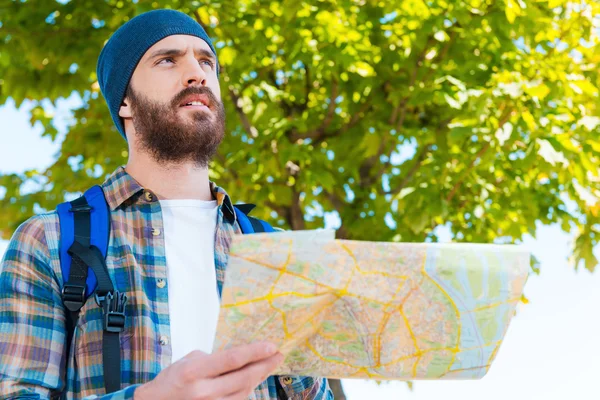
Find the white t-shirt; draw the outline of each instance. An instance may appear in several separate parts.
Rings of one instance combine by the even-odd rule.
[[[163,217],[166,259],[168,272],[168,294],[172,355],[173,364],[193,350],[200,350],[208,353],[212,352],[219,312],[219,302],[214,259],[214,242],[218,208],[216,201],[186,200],[160,200]]]

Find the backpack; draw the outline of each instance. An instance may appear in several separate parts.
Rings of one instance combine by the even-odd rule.
[[[60,261],[64,284],[62,292],[62,300],[67,312],[66,328],[67,334],[67,363],[70,357],[70,349],[80,310],[92,294],[96,302],[102,308],[104,325],[102,350],[103,360],[103,369],[106,393],[111,393],[120,389],[121,381],[121,359],[119,334],[123,331],[125,324],[125,307],[128,297],[114,288],[105,262],[110,234],[110,211],[103,192],[100,186],[93,186],[80,197],[70,202],[61,203],[57,207],[60,224]],[[263,232],[274,232],[273,227],[266,222],[248,215],[255,205],[251,204],[237,204],[234,208],[237,219],[243,234]]]

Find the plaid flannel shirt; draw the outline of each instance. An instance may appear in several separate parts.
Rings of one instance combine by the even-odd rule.
[[[122,355],[122,390],[105,395],[102,362],[102,331],[101,310],[91,298],[81,310],[71,349],[71,358],[66,360],[65,310],[61,297],[63,281],[59,258],[59,220],[56,211],[37,215],[22,224],[13,235],[2,261],[0,279],[0,398],[49,398],[58,395],[64,388],[67,399],[91,398],[114,399],[132,399],[136,386],[151,380],[171,364],[171,355],[166,262],[162,215],[159,201],[151,191],[142,187],[121,166],[101,185],[110,208],[111,233],[106,261],[115,288],[127,294],[126,325],[120,336]],[[233,235],[241,233],[229,196],[220,188],[211,183],[211,189],[219,207],[215,241],[215,260],[217,283],[220,289],[224,283],[229,248]],[[257,386],[250,399],[277,399],[275,378],[279,381],[289,399],[333,399],[326,379],[305,377],[272,377]]]

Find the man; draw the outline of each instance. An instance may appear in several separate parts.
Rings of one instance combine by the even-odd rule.
[[[201,26],[185,14],[170,10],[157,10],[137,16],[120,28],[105,45],[98,60],[98,80],[116,126],[129,145],[129,158],[126,166],[116,171],[101,185],[110,210],[111,233],[106,261],[110,276],[117,289],[128,296],[125,330],[120,334],[121,356],[121,390],[101,398],[120,399],[274,399],[282,397],[294,399],[331,399],[332,395],[324,378],[270,376],[284,359],[272,343],[257,343],[211,354],[216,328],[219,305],[218,287],[222,287],[229,246],[233,235],[241,233],[228,194],[208,180],[208,165],[224,135],[224,109],[221,101],[216,53],[210,40]],[[63,282],[59,256],[59,222],[56,211],[31,218],[17,229],[6,252],[0,277],[0,398],[48,398],[63,394],[68,398],[95,398],[105,393],[102,363],[102,323],[96,302],[89,299],[81,309],[68,361],[66,347],[65,310],[61,297]]]

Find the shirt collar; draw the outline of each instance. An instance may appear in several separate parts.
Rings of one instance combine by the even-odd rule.
[[[132,176],[128,174],[124,167],[120,166],[105,181],[102,186],[108,205],[112,211],[120,207],[125,203],[129,201],[135,201],[140,194],[147,189],[141,186]],[[230,198],[226,191],[211,181],[210,187],[213,197],[222,211],[225,218],[232,223],[236,220],[234,209]]]

